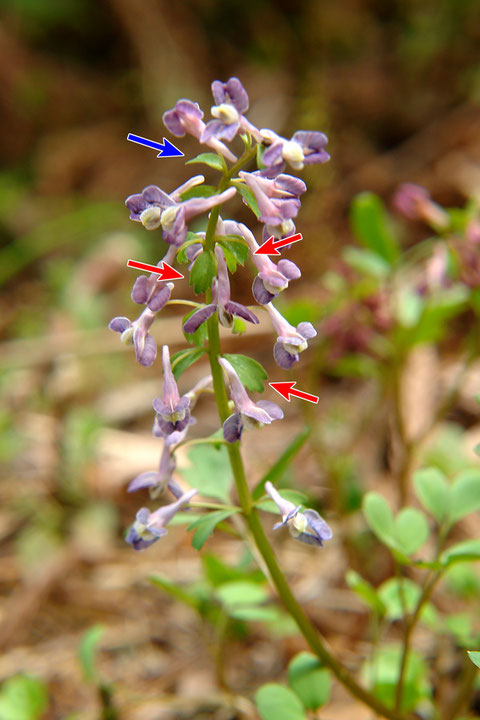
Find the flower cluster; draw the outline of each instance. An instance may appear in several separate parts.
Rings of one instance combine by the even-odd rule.
[[[258,325],[258,315],[248,306],[231,298],[230,273],[250,255],[256,270],[252,288],[252,300],[266,310],[277,336],[273,349],[274,360],[282,369],[291,369],[316,333],[312,324],[304,321],[293,327],[271,302],[302,274],[296,264],[284,258],[276,262],[266,255],[256,254],[259,245],[252,231],[245,225],[232,220],[221,220],[220,210],[238,194],[256,214],[261,225],[262,242],[270,237],[285,238],[296,232],[295,223],[306,187],[302,179],[286,173],[300,170],[306,165],[325,163],[330,158],[325,149],[327,137],[318,131],[296,131],[289,140],[271,130],[256,128],[246,116],[250,104],[248,94],[238,78],[233,77],[225,82],[215,81],[212,85],[213,103],[210,121],[204,121],[204,113],[196,102],[183,98],[163,116],[165,126],[176,137],[191,135],[218,155],[200,155],[196,160],[224,171],[216,189],[206,185],[204,175],[196,175],[169,193],[153,184],[125,199],[131,219],[151,231],[160,230],[167,252],[159,263],[189,262],[190,282],[197,293],[205,290],[205,300],[183,319],[183,331],[196,344],[186,368],[208,351],[216,391],[223,377],[229,388],[231,413],[223,422],[223,443],[237,443],[245,429],[259,428],[283,417],[283,410],[271,400],[251,400],[241,377],[241,368],[203,344],[216,325],[236,329],[238,320]],[[166,533],[165,524],[197,494],[197,488],[185,491],[175,480],[177,447],[184,442],[194,421],[192,411],[199,394],[211,386],[212,377],[203,378],[190,392],[180,394],[172,365],[177,375],[184,369],[165,343],[162,349],[163,388],[161,396],[153,400],[154,419],[153,434],[163,442],[158,469],[142,473],[132,480],[128,488],[129,492],[148,490],[154,500],[168,488],[177,500],[152,512],[144,507],[140,509],[125,539],[137,550],[148,547]],[[137,277],[132,290],[132,301],[144,307],[138,318],[132,321],[125,317],[115,317],[108,327],[121,334],[122,341],[134,344],[136,360],[146,368],[152,365],[158,353],[151,328],[160,311],[171,302],[192,304],[191,300],[171,299],[175,289],[174,283],[159,281],[157,273]],[[293,536],[302,541],[319,545],[331,536],[329,528],[315,511],[295,509],[269,485],[265,488],[277,504]],[[207,230],[194,232],[192,220],[209,215]],[[243,154],[227,145],[244,143]],[[248,167],[256,156],[257,168]]]

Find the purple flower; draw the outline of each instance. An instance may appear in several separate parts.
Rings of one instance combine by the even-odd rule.
[[[114,331],[121,333],[121,341],[127,343],[132,343],[135,349],[136,359],[139,363],[146,367],[150,367],[153,363],[156,357],[157,350],[155,341],[148,331],[150,328],[155,318],[155,312],[153,312],[147,307],[137,319],[133,323],[127,317],[115,317],[109,324],[109,328]],[[166,287],[172,286],[173,288],[173,283],[168,283]],[[168,291],[172,291],[170,287]]]
[[[153,312],[157,312],[162,309],[169,299],[174,286],[173,283],[165,283],[158,280],[158,274],[152,273],[148,276],[144,275],[140,275],[135,282],[132,290],[131,297],[134,302],[138,304],[144,304]],[[174,262],[176,253],[176,249],[172,244],[169,248],[164,258],[157,263],[157,266],[161,266],[164,261],[170,264]]]
[[[261,133],[263,138],[270,146],[263,152],[262,161],[266,168],[261,174],[273,177],[284,171],[287,162],[295,170],[302,170],[304,165],[321,163],[325,163],[330,159],[330,155],[324,149],[328,139],[326,135],[317,131],[297,131],[290,140],[281,137],[271,130],[262,128]]]
[[[177,137],[183,137],[187,132],[199,140],[206,127],[202,119],[204,114],[198,104],[186,99],[180,99],[176,104],[174,108],[164,113],[163,117],[163,121],[168,130]],[[219,140],[215,136],[205,140],[200,140],[221,154],[227,159],[233,163],[237,160],[236,156]]]
[[[266,255],[255,255],[255,252],[259,247],[253,234],[244,224],[238,227],[244,238],[246,239],[251,251],[251,257],[259,272],[253,282],[252,290],[255,300],[262,305],[266,305],[288,287],[290,281],[297,279],[301,276],[301,272],[296,264],[286,259],[281,259],[277,265]]]
[[[405,183],[399,186],[393,198],[393,204],[396,209],[407,218],[414,220],[422,220],[428,224],[439,230],[447,228],[450,222],[448,215],[438,204],[434,203],[427,189],[419,185],[412,183]]]
[[[175,432],[182,431],[189,425],[190,419],[190,414],[189,410],[190,402],[190,398],[185,395],[181,397],[179,395],[177,384],[174,378],[170,362],[169,349],[165,344],[162,349],[163,387],[163,399],[157,398],[153,401],[153,407],[156,413],[156,422],[163,435],[170,435]]]
[[[304,351],[308,346],[308,340],[316,336],[317,332],[310,322],[300,322],[295,329],[279,312],[273,305],[269,304],[266,307],[270,315],[273,326],[278,335],[274,348],[274,357],[278,365],[285,369],[290,369],[299,359],[299,353]]]
[[[230,384],[231,398],[235,406],[236,412],[226,419],[223,425],[223,435],[225,440],[230,443],[236,442],[240,439],[244,427],[248,428],[261,427],[265,424],[271,424],[272,421],[283,418],[283,412],[279,406],[275,403],[270,401],[261,401],[254,403],[249,397],[238,375],[230,363],[222,357],[219,361],[226,373]]]
[[[212,289],[212,296],[213,302],[200,308],[192,314],[184,324],[183,331],[190,334],[195,332],[201,324],[202,324],[217,311],[219,322],[225,327],[231,327],[233,323],[233,316],[240,317],[254,324],[258,324],[259,320],[247,307],[230,299],[230,285],[228,271],[223,250],[218,244],[215,251],[218,263],[218,278],[213,278]]]
[[[125,539],[135,550],[141,550],[150,546],[161,537],[167,534],[165,526],[182,507],[189,502],[192,497],[199,491],[192,489],[170,504],[162,507],[152,513],[146,508],[142,508],[137,512],[135,522],[130,526]]]
[[[216,104],[211,109],[211,114],[215,119],[209,122],[202,133],[199,141],[208,143],[212,138],[223,139],[230,142],[240,130],[251,134],[259,142],[263,141],[259,131],[242,115],[248,110],[249,104],[248,94],[238,78],[232,77],[225,83],[218,81],[212,82],[212,93]]]
[[[179,487],[172,477],[176,467],[176,462],[172,450],[172,444],[167,441],[172,436],[168,436],[164,441],[162,453],[160,459],[159,466],[157,471],[152,471],[144,472],[135,477],[130,483],[127,489],[128,492],[134,492],[141,489],[149,488],[151,499],[156,498],[164,491],[167,485],[177,499],[179,496],[178,491]]]
[[[279,231],[282,235],[291,234],[296,229],[292,219],[296,216],[301,205],[299,196],[307,190],[304,182],[298,178],[284,174],[280,174],[274,179],[265,178],[257,172],[251,173],[240,171],[239,175],[253,192],[257,201],[260,213],[260,221],[266,224],[267,232],[271,235],[278,236]]]
[[[277,506],[279,511],[282,516],[282,522],[275,524],[273,528],[275,530],[285,525],[287,525],[292,536],[302,542],[308,544],[313,545],[322,546],[324,541],[331,539],[332,533],[330,528],[317,511],[309,508],[300,513],[301,506],[296,507],[294,504],[282,497],[274,487],[268,480],[265,484],[265,490]]]
[[[182,194],[195,185],[201,184],[205,178],[200,175],[192,178],[174,191],[169,195],[156,186],[147,186],[141,193],[132,195],[127,198],[125,203],[130,211],[130,219],[141,222],[147,229],[152,230],[161,226],[164,240],[168,243],[177,247],[183,244],[187,235],[187,224],[192,218],[209,210],[215,206],[223,203],[232,198],[236,192],[235,188],[229,188],[220,194],[207,197],[194,197],[182,202],[180,198]]]

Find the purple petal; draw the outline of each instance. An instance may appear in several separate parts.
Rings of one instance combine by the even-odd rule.
[[[169,299],[171,294],[171,289],[168,284],[166,285],[157,284],[158,291],[156,287],[150,299],[147,303],[147,307],[153,312],[157,312],[165,306]]]
[[[124,317],[116,317],[111,320],[108,327],[112,330],[116,332],[122,333],[128,328],[132,327],[132,322],[128,318]]]
[[[134,335],[134,341],[136,353],[136,357],[139,363],[146,367],[150,367],[155,360],[157,352],[156,343],[152,336],[149,334],[146,335],[144,343],[143,348],[139,347],[137,349],[137,344],[135,341],[135,333]]]
[[[217,308],[215,304],[209,304],[195,311],[188,319],[183,325],[183,329],[185,333],[190,334],[194,333],[198,328],[214,314]]]
[[[299,354],[292,354],[285,350],[282,344],[276,341],[273,352],[275,360],[279,366],[285,369],[291,369],[295,363],[299,361]]]
[[[147,203],[150,204],[157,205],[161,207],[167,207],[173,205],[174,203],[170,197],[165,192],[155,185],[151,185],[144,188],[142,194]]]
[[[211,84],[212,94],[216,105],[220,105],[225,101],[226,93],[226,89],[225,84],[220,81],[216,80]]]
[[[172,478],[170,478],[168,482],[168,488],[177,500],[178,499],[184,494],[183,490],[177,482]]]
[[[286,344],[296,346],[300,346],[305,342],[305,338],[294,335],[287,335],[283,336],[278,336],[277,341],[282,344]]]
[[[319,150],[321,151],[309,153],[305,156],[304,161],[304,165],[317,164],[323,164],[330,160],[330,156],[325,150]]]
[[[184,202],[181,209],[183,210],[185,222],[187,222],[193,217],[209,210],[215,206],[221,204],[234,197],[236,193],[236,189],[232,187],[219,194],[211,196],[207,198],[192,198]]]
[[[129,196],[125,201],[125,205],[130,211],[130,217],[131,219],[139,221],[139,217],[141,213],[147,208],[147,203],[142,194],[138,193]]]
[[[151,487],[158,484],[160,479],[159,474],[154,471],[148,471],[140,474],[133,479],[130,483],[127,488],[127,492],[134,492],[140,489]]]
[[[214,137],[218,139],[221,132],[225,125],[222,121],[218,120],[212,120],[207,123],[200,137],[200,143],[206,143]]]
[[[222,129],[216,133],[217,139],[222,139],[228,141],[226,142],[231,142],[236,135],[240,128],[240,123],[232,123],[228,124],[224,124]]]
[[[297,265],[291,261],[285,259],[281,259],[278,263],[277,268],[288,280],[292,280],[297,279],[301,276],[301,272]]]
[[[276,187],[283,191],[290,193],[293,195],[297,196],[304,193],[307,188],[305,183],[300,179],[290,175],[286,174],[281,174],[276,178],[275,183]]]
[[[233,105],[239,113],[243,113],[247,111],[249,106],[249,100],[248,95],[241,82],[238,78],[232,76],[225,84],[225,89],[228,94]]]
[[[249,322],[254,324],[258,324],[259,322],[258,318],[248,308],[241,304],[233,301],[229,301],[225,303],[224,307],[227,312],[231,314],[242,318]]]
[[[272,419],[266,410],[261,407],[257,402],[257,404],[250,401],[249,405],[241,409],[242,414],[257,421],[258,422],[264,424],[271,424]]]
[[[204,114],[197,102],[194,102],[187,99],[182,99],[177,102],[175,108],[180,117],[184,116],[188,116],[193,117],[197,119],[202,119]]]
[[[276,270],[264,271],[258,273],[258,277],[263,281],[267,283],[275,288],[279,288],[279,292],[285,288],[287,284],[286,278],[282,274],[278,273]]]
[[[264,286],[262,279],[257,275],[253,282],[252,287],[253,296],[257,302],[261,305],[266,305],[276,296],[268,291]]]
[[[269,167],[278,163],[282,163],[282,142],[275,142],[268,147],[265,151],[262,156],[262,161],[265,166]]]
[[[328,142],[328,137],[324,133],[317,131],[298,131],[293,135],[292,140],[300,144],[304,150],[307,149],[319,150],[323,149]]]
[[[304,532],[294,536],[296,540],[298,540],[303,543],[310,545],[322,546],[323,543],[321,539],[316,535],[311,534],[306,532]]]
[[[265,410],[270,416],[272,420],[282,419],[284,416],[283,410],[275,402],[265,400],[261,400],[257,402],[257,406]]]
[[[311,322],[302,322],[297,325],[297,332],[301,334],[305,339],[309,339],[314,337],[318,334]]]
[[[243,429],[243,424],[240,413],[235,413],[230,416],[223,424],[223,436],[226,441],[230,443],[233,443],[240,440]]]
[[[144,304],[147,300],[149,293],[149,278],[144,275],[140,275],[136,280],[132,288],[131,297],[134,302],[138,304]]]
[[[319,514],[318,512],[312,509],[308,509],[303,512],[303,514],[306,518],[309,525],[314,531],[318,537],[321,541],[328,540],[332,538],[332,530],[325,521]]]
[[[185,136],[186,132],[179,116],[175,108],[168,111],[163,114],[163,120],[164,124],[167,128],[173,135],[177,137],[181,137]]]

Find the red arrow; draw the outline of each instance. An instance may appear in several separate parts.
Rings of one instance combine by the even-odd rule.
[[[270,386],[280,394],[288,401],[290,402],[290,396],[294,396],[312,403],[318,403],[319,397],[302,391],[293,389],[297,382],[293,381],[294,382],[279,382],[269,383]]]
[[[272,236],[259,247],[253,254],[260,255],[280,255],[279,248],[292,244],[299,241],[303,239],[303,235],[299,233],[294,235],[284,238],[278,240],[274,243],[274,236]]]
[[[129,259],[127,262],[127,266],[151,272],[159,275],[157,281],[166,281],[182,279],[184,276],[164,261],[158,266],[156,266],[140,262]]]

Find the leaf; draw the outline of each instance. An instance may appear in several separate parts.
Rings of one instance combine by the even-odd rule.
[[[195,530],[192,540],[192,545],[196,550],[200,550],[213,532],[217,524],[231,516],[237,510],[230,509],[224,510],[212,511],[192,523],[187,529],[188,531]]]
[[[176,381],[179,379],[183,372],[195,363],[206,351],[204,348],[189,348],[180,351],[174,354],[171,359],[172,370]]]
[[[480,651],[467,651],[470,659],[479,669],[480,667]]]
[[[101,637],[105,629],[102,625],[97,624],[88,629],[83,635],[81,639],[78,652],[81,665],[86,682],[98,683],[98,671],[96,667],[96,661],[97,647]]]
[[[222,247],[230,252],[243,267],[250,254],[250,250],[248,246],[239,236],[238,239],[228,239],[225,237],[219,237],[218,240]]]
[[[266,602],[269,598],[269,594],[265,587],[257,583],[250,582],[245,580],[238,580],[225,583],[217,587],[216,591],[216,595],[225,607],[229,610],[239,606],[252,605],[258,605]]]
[[[259,570],[248,570],[238,567],[232,567],[223,563],[215,554],[205,553],[202,556],[202,562],[204,573],[210,584],[215,587],[233,581],[240,581],[238,580],[260,583],[266,582],[263,573]]]
[[[278,620],[278,614],[277,609],[273,607],[269,607],[249,605],[232,608],[228,613],[234,618],[238,620],[256,622],[274,622]]]
[[[264,486],[267,481],[274,483],[280,479],[294,458],[303,446],[311,433],[311,428],[307,427],[298,434],[288,446],[270,469],[257,484],[254,489],[252,494],[253,500],[257,500],[264,494]]]
[[[378,592],[379,598],[386,610],[386,617],[390,620],[397,620],[403,617],[407,614],[413,614],[422,592],[420,587],[415,583],[407,578],[400,579],[392,578],[385,582],[379,587]]]
[[[205,292],[212,285],[212,281],[216,274],[216,263],[210,252],[204,251],[195,259],[190,275],[189,283],[193,288],[195,293],[197,294]]]
[[[436,519],[440,523],[447,516],[450,500],[450,489],[446,481],[445,475],[438,468],[430,467],[421,469],[414,474],[413,480],[416,493],[418,498],[422,504]]]
[[[466,515],[480,509],[480,469],[474,468],[469,468],[459,473],[451,490],[451,499],[449,517],[451,525]]]
[[[443,552],[440,557],[440,561],[443,566],[450,566],[459,562],[470,562],[480,560],[480,538],[463,541],[452,546]]]
[[[241,381],[249,391],[264,392],[264,382],[268,376],[266,371],[260,363],[253,359],[247,356],[238,354],[224,354],[223,357],[230,362],[239,376]]]
[[[389,263],[389,265],[394,265],[398,260],[400,253],[398,242],[390,227],[388,217],[382,200],[372,192],[362,192],[354,198],[352,203],[350,217],[353,230],[359,243],[368,248]]]
[[[295,693],[282,685],[275,683],[269,683],[260,687],[255,696],[255,701],[257,708],[262,720],[305,720],[305,715],[302,703]]]
[[[390,265],[381,257],[377,254],[371,251],[351,246],[346,246],[342,252],[342,256],[345,262],[352,268],[363,274],[372,276],[376,278],[384,278],[390,271]]]
[[[191,164],[204,164],[223,173],[227,169],[224,159],[216,153],[202,153],[190,160],[185,163],[186,165]]]
[[[190,607],[198,611],[199,609],[199,603],[198,599],[195,595],[180,587],[170,580],[158,574],[154,574],[149,577],[150,582],[154,585],[160,588],[170,596]]]
[[[394,531],[394,519],[393,514],[386,500],[379,494],[375,492],[370,492],[366,494],[363,503],[363,512],[369,526],[381,541],[388,545],[395,544]]]
[[[237,182],[235,186],[239,194],[240,194],[247,205],[252,211],[256,215],[257,219],[260,218],[261,213],[260,212],[256,198],[252,190],[248,186],[243,183]]]
[[[408,556],[414,553],[424,544],[428,537],[429,533],[429,528],[427,520],[421,511],[414,508],[407,507],[402,509],[398,514],[395,520],[394,527],[394,538],[399,551]]]
[[[395,700],[395,695],[398,682],[398,675],[402,653],[402,647],[399,643],[394,645],[381,647],[376,654],[365,662],[362,672],[365,683],[371,688],[375,696],[388,706],[393,707]],[[412,710],[424,698],[429,698],[431,694],[431,689],[428,679],[429,670],[426,661],[412,648],[409,653],[404,675],[404,689],[401,707],[402,712]]]
[[[306,709],[314,711],[321,707],[328,702],[330,696],[331,686],[330,672],[322,666],[319,660],[315,656],[308,652],[300,652],[293,658],[288,667],[288,682],[291,688],[300,699]]]
[[[473,627],[470,615],[466,612],[462,612],[449,615],[444,619],[444,623],[447,630],[454,637],[457,644],[465,648],[472,644],[472,639],[474,639],[476,634]]]
[[[190,263],[190,261],[186,254],[186,250],[192,245],[196,244],[200,244],[203,246],[204,242],[204,238],[198,235],[189,232],[187,235],[187,239],[182,245],[177,253],[176,260],[181,264]]]
[[[217,188],[213,186],[204,184],[200,184],[193,187],[181,194],[181,200],[185,201],[192,198],[201,197],[211,197],[217,193]]]
[[[356,571],[349,569],[346,574],[345,577],[347,584],[365,603],[369,607],[380,616],[385,615],[385,606],[374,587],[367,581],[359,575]]]
[[[179,472],[188,485],[197,488],[200,494],[226,502],[230,502],[230,492],[233,480],[227,449],[223,446],[217,449],[211,445],[197,445],[189,449],[188,453],[189,467],[179,469]]]
[[[48,705],[48,692],[44,683],[40,680],[31,676],[25,675],[17,675],[4,682],[1,688],[0,695],[0,716],[1,720],[39,720],[43,717]]]

